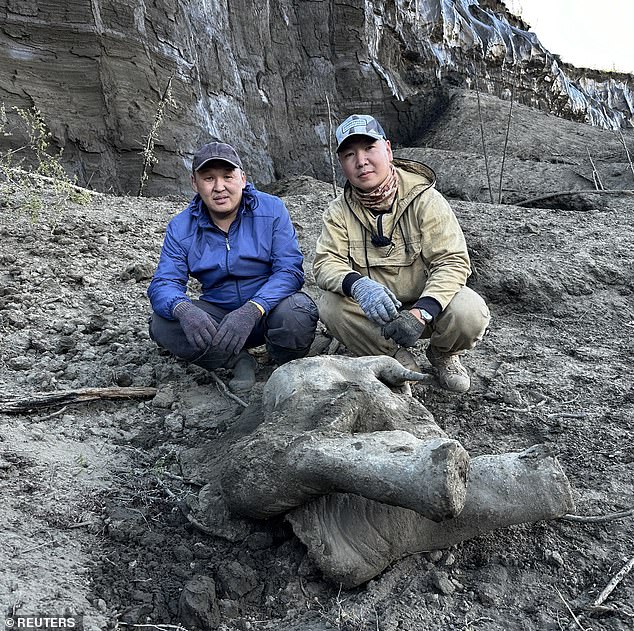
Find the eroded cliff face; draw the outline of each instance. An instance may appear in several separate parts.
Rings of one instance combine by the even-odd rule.
[[[64,148],[64,160],[80,182],[102,190],[137,193],[142,167],[141,148],[170,78],[176,107],[168,107],[157,134],[156,162],[146,189],[148,194],[180,193],[188,189],[190,157],[197,146],[213,136],[233,143],[241,153],[250,179],[262,184],[282,175],[308,174],[330,179],[328,96],[334,124],[352,112],[371,112],[380,117],[392,138],[403,145],[414,140],[444,106],[446,86],[462,85],[508,97],[512,88],[516,99],[560,115],[604,126],[632,125],[634,106],[631,77],[583,76],[578,70],[562,67],[520,20],[506,13],[503,4],[494,0],[375,0],[183,0],[69,0],[65,4],[48,0],[0,0],[0,99],[15,124],[12,107],[38,107],[49,127],[55,144]],[[17,144],[18,136],[0,139],[0,148]]]

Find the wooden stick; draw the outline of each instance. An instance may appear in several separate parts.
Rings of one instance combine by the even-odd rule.
[[[332,116],[330,102],[329,98],[327,93],[325,94],[326,99],[328,112],[328,151],[331,169],[332,182],[333,190],[333,195],[336,199],[337,195],[336,177],[334,161],[333,154],[334,153],[332,145]]]
[[[586,148],[587,153],[593,170],[592,174],[596,189],[599,190],[605,190],[600,178],[599,174],[597,170],[588,148]]]
[[[508,115],[506,133],[501,164],[499,181],[498,200],[498,204],[502,204],[502,194],[503,178],[506,155],[512,116],[513,103],[514,99],[514,85],[511,86],[510,105]]]
[[[55,416],[57,416],[61,414],[66,410],[68,406],[66,405],[54,412],[43,417],[40,417],[39,421],[47,420]]]
[[[45,392],[35,392],[25,398],[4,396],[0,396],[0,412],[10,414],[26,412],[36,409],[44,408],[62,404],[64,405],[102,399],[146,399],[153,398],[157,392],[157,388],[143,387],[107,387],[105,388],[85,388],[73,390]]]
[[[493,191],[492,186],[485,139],[484,123],[482,113],[479,86],[478,88],[477,74],[475,80],[475,88],[476,92],[480,127],[483,152],[486,174],[488,183],[489,193],[491,203],[494,203]]]
[[[593,607],[599,607],[609,596],[626,575],[631,571],[634,566],[634,557],[632,557],[610,581],[606,587],[592,604]]]
[[[572,190],[555,192],[542,196],[540,196],[523,200],[514,204],[515,206],[524,207],[539,202],[555,198],[583,194],[599,194],[616,195],[620,194],[627,195],[634,195],[634,189],[605,189],[601,190],[585,189],[579,189],[577,190]]]
[[[22,175],[27,175],[34,179],[49,183],[57,183],[60,179],[25,170],[20,167],[11,167],[10,171]],[[103,196],[104,194],[93,190],[82,187],[71,182],[65,182],[64,185],[67,186],[73,190],[80,193],[98,197]]]
[[[620,519],[630,516],[634,514],[634,508],[629,509],[605,515],[584,516],[580,515],[568,514],[564,515],[560,519],[573,522],[582,523],[603,523]]]
[[[555,587],[555,590],[566,607],[572,616],[575,622],[582,631],[587,631],[581,624],[579,620],[575,614],[572,610],[567,602],[559,590]]]
[[[622,143],[625,150],[629,165],[630,169],[634,177],[634,167],[628,148],[621,130],[618,131],[618,132],[620,139],[621,143]]]
[[[249,405],[239,397],[229,391],[229,390],[222,380],[220,379],[214,371],[211,371],[211,375],[213,379],[216,383],[220,390],[223,395],[232,400],[238,403],[245,408]]]

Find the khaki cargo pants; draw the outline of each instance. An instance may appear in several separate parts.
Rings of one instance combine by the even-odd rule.
[[[490,312],[482,297],[468,287],[463,287],[454,297],[446,308],[436,319],[434,323],[426,327],[420,339],[430,339],[430,344],[439,351],[445,353],[457,353],[471,349],[482,339],[490,320]],[[341,294],[332,292],[324,292],[319,303],[320,318],[330,332],[356,356],[377,355],[394,356],[399,347],[394,341],[385,339],[381,334],[380,327],[367,318],[356,301]]]

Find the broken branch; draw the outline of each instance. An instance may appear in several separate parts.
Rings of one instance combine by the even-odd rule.
[[[599,607],[605,601],[627,574],[631,571],[634,566],[634,557],[632,557],[610,581],[606,587],[592,604],[593,607]]]
[[[85,388],[73,390],[45,392],[35,392],[24,398],[4,396],[0,397],[0,413],[14,414],[59,405],[64,405],[102,399],[146,399],[153,398],[157,392],[157,388],[143,387],[107,387],[105,388]]]
[[[630,516],[634,514],[634,507],[626,510],[604,515],[585,516],[570,514],[563,515],[560,519],[573,522],[582,523],[603,523],[620,519]]]
[[[248,404],[242,399],[236,395],[230,392],[227,387],[214,371],[210,373],[212,378],[215,382],[223,395],[239,404],[243,407],[248,407]]]

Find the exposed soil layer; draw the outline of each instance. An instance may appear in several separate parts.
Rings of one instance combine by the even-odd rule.
[[[44,211],[34,220],[7,206],[0,217],[0,382],[3,396],[26,397],[33,392],[109,386],[149,386],[159,388],[153,400],[97,401],[18,414],[0,414],[1,563],[0,598],[5,613],[76,613],[84,615],[85,629],[111,629],[128,625],[181,625],[185,628],[380,631],[428,629],[549,630],[584,628],[624,631],[634,624],[634,572],[624,577],[598,611],[587,608],[634,553],[632,516],[603,523],[578,523],[565,520],[513,527],[488,534],[441,552],[422,553],[401,560],[365,586],[346,592],[324,581],[284,519],[250,523],[230,541],[211,536],[190,523],[187,509],[205,481],[180,459],[187,450],[211,443],[234,424],[244,408],[221,393],[211,374],[173,360],[153,344],[147,334],[148,301],[144,294],[156,263],[166,222],[186,204],[180,199],[149,200],[99,196],[86,206],[71,206],[56,216]],[[469,284],[486,298],[494,317],[485,340],[464,358],[474,384],[467,395],[455,395],[427,386],[413,385],[413,391],[449,435],[462,443],[472,456],[522,450],[538,442],[550,444],[571,482],[579,515],[600,515],[628,509],[634,504],[634,393],[632,387],[634,312],[631,228],[634,217],[634,202],[628,195],[603,197],[600,207],[583,210],[532,209],[464,201],[451,202],[466,234],[475,269]],[[331,196],[331,186],[301,177],[278,185],[295,221],[306,254],[309,292],[318,295],[309,270],[321,212]],[[258,352],[258,390],[274,368]],[[328,348],[329,337],[321,328],[314,352]],[[414,352],[425,363],[423,346]]]

